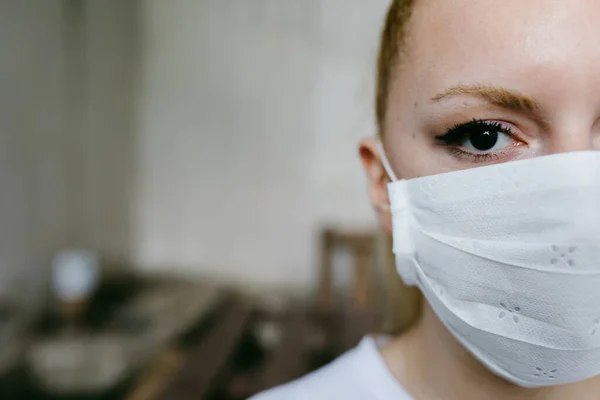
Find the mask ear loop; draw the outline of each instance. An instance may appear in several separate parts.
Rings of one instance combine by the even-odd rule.
[[[418,263],[416,261],[411,229],[408,219],[411,218],[410,213],[410,206],[407,193],[406,181],[399,181],[393,171],[387,158],[381,141],[377,138],[377,146],[383,166],[387,174],[394,184],[388,184],[388,189],[392,206],[393,230],[393,250],[395,255],[396,269],[406,284],[411,286],[418,285]]]
[[[377,140],[377,148],[379,152],[382,164],[388,176],[391,180],[393,182],[398,180],[390,165],[381,141],[378,137]]]

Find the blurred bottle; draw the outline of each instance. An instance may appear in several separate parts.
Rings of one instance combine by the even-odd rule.
[[[58,300],[61,315],[67,324],[67,329],[71,332],[77,331],[79,327],[80,318],[84,315],[89,302],[97,287],[99,282],[100,270],[100,263],[99,258],[94,252],[78,249],[70,249],[59,252],[53,260],[52,277],[53,289]]]

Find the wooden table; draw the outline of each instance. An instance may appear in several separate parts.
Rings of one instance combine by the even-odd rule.
[[[194,338],[187,349],[175,346],[165,349],[134,387],[127,400],[246,399],[256,393],[298,378],[320,366],[318,354],[327,352],[331,355],[328,361],[357,344],[361,337],[374,329],[375,319],[354,313],[343,313],[328,317],[319,316],[306,307],[299,306],[293,307],[280,314],[273,315],[239,302],[233,302],[225,307],[206,329]],[[257,327],[264,323],[274,323],[277,328],[277,338],[267,347],[261,345],[256,337]],[[320,342],[313,340],[316,334],[329,332],[328,341]]]

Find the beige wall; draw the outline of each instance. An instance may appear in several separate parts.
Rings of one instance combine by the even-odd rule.
[[[134,140],[138,78],[140,69],[139,63],[140,41],[140,8],[137,0],[85,0],[85,21],[83,29],[84,39],[79,43],[83,65],[82,99],[80,103],[80,128],[77,137],[81,147],[81,166],[79,196],[76,200],[77,219],[75,240],[79,244],[98,250],[107,258],[126,261],[131,259],[133,194],[136,186],[134,174],[136,144]]]
[[[372,115],[373,77],[377,38],[387,1],[341,0],[230,0],[144,0],[143,28],[144,50],[136,144],[136,201],[133,238],[135,259],[146,272],[168,268],[185,273],[209,275],[256,286],[283,285],[306,288],[313,283],[316,263],[316,231],[325,222],[366,225],[374,223],[365,192],[363,175],[356,154],[358,137],[375,133]]]
[[[0,174],[0,295],[7,295],[25,308],[38,308],[44,292],[49,258],[55,248],[66,243],[69,224],[65,200],[67,183],[65,179],[67,166],[65,162],[66,149],[64,95],[65,84],[62,33],[62,1],[2,0],[0,6]]]
[[[28,307],[35,307],[47,293],[49,265],[53,253],[62,246],[84,246],[101,251],[108,258],[131,259],[131,195],[133,188],[133,160],[134,104],[139,54],[139,8],[136,1],[106,0],[0,0],[0,129],[0,296],[6,293]]]
[[[163,270],[221,278],[252,286],[289,286],[305,289],[313,284],[317,259],[316,234],[323,223],[370,225],[374,222],[365,195],[363,174],[356,156],[357,139],[374,131],[371,107],[376,40],[387,0],[370,1],[368,6],[361,0],[252,0],[148,0],[136,1],[106,0],[0,0],[0,30],[5,38],[20,38],[0,41],[0,85],[0,114],[0,221],[0,258],[5,279],[0,280],[0,290],[18,292],[19,296],[35,296],[40,290],[17,290],[10,276],[26,276],[29,287],[42,286],[52,250],[66,244],[94,247],[110,258],[130,260],[146,272]]]

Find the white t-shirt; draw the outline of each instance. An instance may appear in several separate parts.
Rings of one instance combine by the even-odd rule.
[[[330,364],[302,378],[285,385],[270,390],[253,397],[248,400],[318,400],[322,399],[367,400],[413,400],[406,390],[397,382],[388,369],[379,351],[377,340],[367,335],[357,347],[344,354]]]

